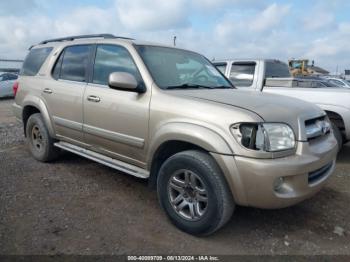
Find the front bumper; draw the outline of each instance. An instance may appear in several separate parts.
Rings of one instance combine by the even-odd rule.
[[[273,159],[257,159],[240,156],[225,156],[216,154],[212,154],[220,166],[227,180],[237,204],[254,207],[271,209],[276,208],[281,208],[293,205],[306,199],[312,196],[321,189],[334,170],[337,151],[337,143],[332,133],[316,142],[298,142],[296,154],[292,156]],[[274,185],[276,180],[282,176],[284,182],[279,190],[275,190]]]

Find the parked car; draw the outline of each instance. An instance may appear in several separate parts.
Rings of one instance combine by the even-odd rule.
[[[318,88],[321,85],[315,79],[311,78],[308,79],[292,78],[289,71],[288,65],[278,60],[272,59],[228,59],[213,62],[217,68],[227,76],[237,88],[244,90],[257,91],[265,93],[270,93],[288,96],[304,100],[315,104],[321,107],[327,114],[330,119],[340,148],[345,143],[350,140],[350,90],[343,88],[326,87]]]
[[[222,227],[230,218],[236,205],[252,206],[262,208],[280,208],[296,204],[312,196],[322,188],[334,169],[337,149],[337,144],[325,112],[313,104],[287,97],[262,93],[238,91],[203,55],[186,50],[109,35],[89,35],[47,40],[33,47],[26,58],[19,78],[17,91],[13,107],[16,117],[22,121],[28,146],[35,159],[45,162],[53,160],[59,155],[59,149],[67,150],[113,168],[138,177],[148,179],[150,184],[157,188],[160,204],[172,222],[182,230],[195,235],[210,234]]]
[[[341,87],[328,81],[324,79],[319,77],[297,77],[292,79],[295,80],[296,85],[293,87],[297,87],[314,88],[339,88]]]
[[[348,88],[350,88],[350,82],[349,80],[345,80],[345,79],[329,77],[325,77],[324,80],[325,81],[328,83],[335,85],[339,87]]]
[[[13,87],[14,83],[18,77],[16,74],[8,73],[7,73],[3,72],[5,73],[0,73],[0,97],[12,97],[14,96],[13,91]]]

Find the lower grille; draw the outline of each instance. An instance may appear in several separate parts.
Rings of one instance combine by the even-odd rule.
[[[328,172],[332,167],[333,166],[333,162],[331,162],[319,169],[309,173],[308,178],[308,183],[311,184],[312,184],[322,179]]]

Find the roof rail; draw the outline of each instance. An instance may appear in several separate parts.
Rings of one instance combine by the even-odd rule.
[[[126,37],[115,36],[111,34],[90,34],[88,35],[82,35],[72,36],[60,38],[45,40],[39,43],[40,44],[46,44],[52,42],[53,42],[72,41],[76,39],[94,38],[114,38],[125,39],[134,40],[134,39]]]

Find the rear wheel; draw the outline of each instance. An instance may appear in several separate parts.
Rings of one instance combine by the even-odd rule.
[[[185,232],[196,235],[207,235],[213,233],[224,225],[230,218],[235,207],[232,195],[220,170],[213,158],[208,153],[193,150],[178,153],[169,158],[162,166],[159,173],[157,181],[157,188],[159,200],[162,207],[165,211],[173,224]]]
[[[26,137],[28,146],[30,151],[34,157],[36,159],[40,161],[45,162],[51,161],[57,158],[60,150],[53,145],[55,141],[50,135],[46,126],[40,113],[37,113],[30,116],[27,122],[26,127]]]

